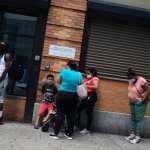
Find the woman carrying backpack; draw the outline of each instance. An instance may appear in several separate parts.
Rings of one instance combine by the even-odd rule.
[[[129,69],[127,73],[128,81],[129,79],[128,91],[128,95],[129,103],[131,114],[131,128],[130,135],[127,137],[126,138],[129,142],[133,144],[140,143],[141,141],[141,135],[143,131],[143,127],[144,115],[146,111],[147,107],[147,96],[144,94],[146,94],[149,87],[148,84],[147,80],[143,77],[141,76],[137,76],[135,72],[131,69]]]

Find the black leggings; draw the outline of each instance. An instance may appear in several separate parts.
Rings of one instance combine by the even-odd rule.
[[[0,119],[0,123],[3,122],[3,111],[4,103],[0,103],[0,115],[1,113]]]
[[[75,121],[76,110],[78,101],[78,97],[76,93],[66,92],[58,92],[56,99],[56,107],[57,111],[56,116],[56,121],[54,127],[54,133],[57,135],[59,132],[65,118],[66,118],[67,123],[66,130],[67,131],[65,131],[67,135],[72,136],[73,132],[74,125]]]
[[[80,129],[80,123],[81,113],[84,109],[86,112],[87,118],[86,129],[89,130],[91,129],[91,126],[93,118],[93,112],[95,104],[97,100],[97,93],[95,92],[89,92],[88,95],[89,96],[85,99],[81,100],[81,101],[78,108],[77,124],[77,125]]]

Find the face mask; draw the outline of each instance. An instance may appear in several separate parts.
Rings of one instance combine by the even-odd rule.
[[[93,75],[89,74],[87,75],[87,79],[89,79],[93,77],[91,76]]]
[[[47,80],[47,84],[52,85],[54,84],[54,81],[52,80]]]
[[[128,82],[130,83],[128,84],[133,84],[135,81],[134,77],[132,80],[131,78]]]

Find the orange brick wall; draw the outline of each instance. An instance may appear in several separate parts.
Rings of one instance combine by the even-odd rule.
[[[45,72],[45,65],[49,63],[51,64],[51,69],[53,74],[56,75],[62,67],[64,67],[68,59],[57,57],[48,56],[49,45],[54,44],[62,46],[76,48],[76,53],[75,60],[78,61],[80,60],[80,56],[82,40],[84,25],[87,4],[87,0],[52,0],[51,3],[48,15],[45,38],[44,42],[43,55],[42,59],[40,75],[39,82],[50,72]],[[101,110],[102,111],[114,112],[127,113],[129,112],[127,94],[127,83],[108,80],[101,80],[100,85],[98,92],[99,97],[98,95],[97,109]],[[148,109],[147,115],[150,115],[150,110]]]
[[[46,31],[44,43],[43,53],[41,65],[41,69],[40,73],[39,82],[50,72],[45,72],[45,65],[49,63],[51,64],[51,72],[55,75],[63,68],[68,60],[68,59],[65,58],[48,56],[49,46],[49,45],[53,44],[66,47],[75,48],[76,50],[75,59],[78,63],[80,59],[80,56],[81,48],[83,33],[84,27],[85,17],[87,6],[87,1],[85,0],[52,0],[50,6],[46,28]],[[36,92],[39,93],[39,92],[40,91]]]
[[[111,112],[128,113],[129,113],[128,101],[127,94],[127,88],[128,84],[127,82],[123,82],[108,80],[101,80],[100,83],[98,91],[98,99],[96,107],[98,110]],[[150,115],[150,108],[148,107],[146,115]]]

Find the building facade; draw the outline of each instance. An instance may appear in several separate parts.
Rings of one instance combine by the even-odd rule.
[[[127,0],[123,2],[116,0],[50,0],[27,1],[22,3],[16,0],[13,3],[8,0],[0,1],[1,11],[1,17],[0,21],[2,22],[1,31],[2,32],[1,39],[7,41],[10,45],[9,51],[13,53],[20,70],[20,74],[23,72],[21,77],[16,75],[15,82],[15,86],[9,90],[5,107],[7,118],[20,121],[23,120],[32,120],[32,114],[35,114],[38,103],[36,99],[39,93],[39,88],[38,84],[50,71],[55,75],[57,75],[61,68],[65,66],[66,62],[70,59],[75,59],[79,64],[82,71],[87,67],[95,67],[98,71],[100,79],[100,84],[98,92],[98,99],[95,111],[93,128],[100,131],[116,133],[125,133],[129,128],[129,112],[127,94],[127,88],[126,71],[130,67],[134,68],[138,73],[143,75],[148,79],[150,79],[149,73],[150,71],[150,63],[149,59],[150,53],[149,46],[150,32],[149,28],[150,24],[149,9],[148,4],[139,1],[131,2]],[[149,129],[148,125],[150,121],[150,110],[149,107],[146,116],[145,129]]]

